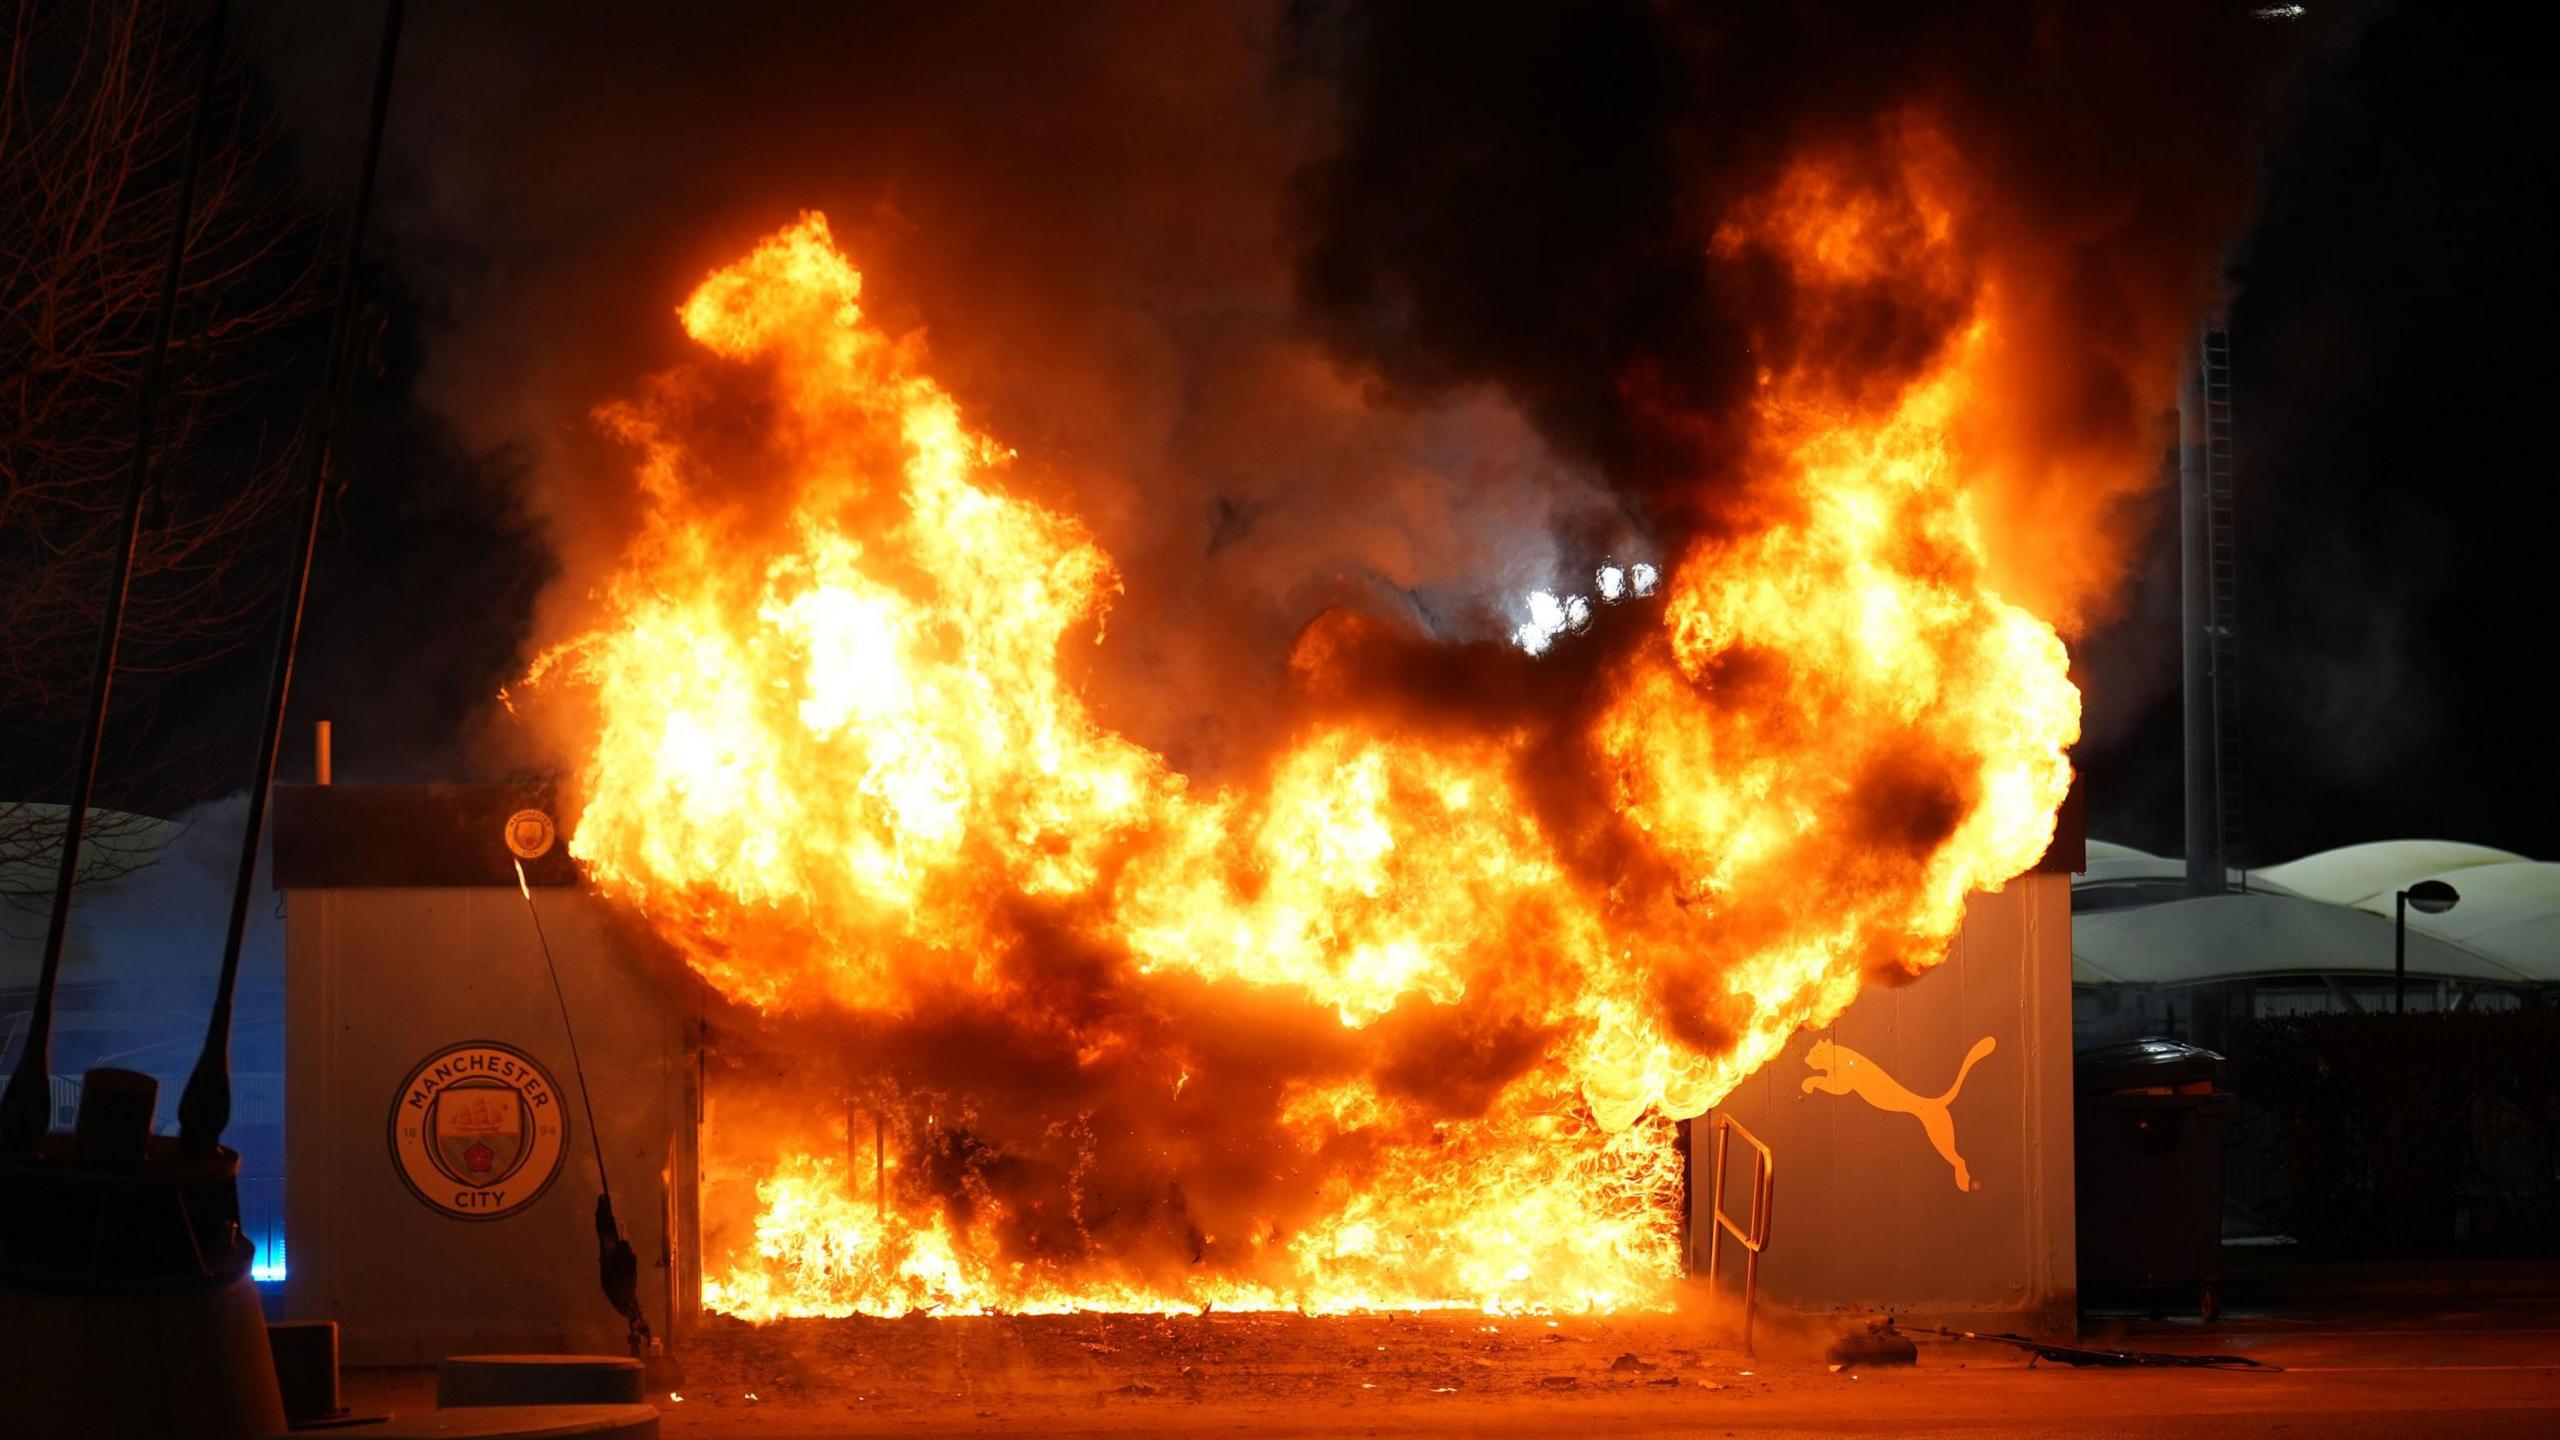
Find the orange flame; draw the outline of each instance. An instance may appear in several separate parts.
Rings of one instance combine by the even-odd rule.
[[[1095,715],[1060,666],[1063,647],[1101,645],[1117,573],[1077,521],[1007,492],[1005,449],[969,428],[919,351],[863,318],[858,274],[813,213],[706,280],[679,312],[687,334],[770,396],[754,441],[755,485],[789,497],[778,520],[724,499],[723,440],[682,373],[603,418],[638,454],[648,519],[601,599],[604,620],[533,667],[570,672],[596,703],[572,850],[600,886],[637,906],[728,996],[762,1008],[888,1023],[934,1010],[1039,1006],[1014,958],[1068,941],[1115,960],[1114,985],[1230,1007],[1316,1007],[1360,1043],[1409,1017],[1480,1016],[1476,1032],[1528,1037],[1477,1103],[1434,1103],[1380,1057],[1203,1103],[1262,1105],[1299,1154],[1270,1156],[1271,1188],[1200,1208],[1187,1264],[1088,1254],[1034,1258],[1006,1236],[1002,1194],[919,1189],[902,1154],[890,1194],[811,1134],[716,1132],[710,1188],[754,1195],[705,1283],[705,1305],[737,1316],[1076,1309],[1659,1306],[1679,1271],[1675,1118],[1700,1114],[1804,1026],[1828,1023],[1877,964],[1933,965],[1958,929],[1965,898],[2027,870],[2049,842],[2079,713],[2055,630],[1992,592],[1955,439],[1990,321],[1979,313],[1925,378],[1874,404],[1771,376],[1761,403],[1763,521],[1681,554],[1585,697],[1560,697],[1596,822],[1576,828],[1533,784],[1558,750],[1518,728],[1430,734],[1321,704],[1258,782],[1205,791]],[[1866,278],[1892,242],[1949,244],[1943,222],[1897,238],[1845,214],[1827,186],[1795,181],[1753,223],[1815,277]],[[1129,1032],[1064,1018],[1086,1064],[1145,1068]],[[1194,1104],[1199,1057],[1166,1053],[1156,1105]],[[1324,692],[1328,633],[1301,645],[1299,688]]]

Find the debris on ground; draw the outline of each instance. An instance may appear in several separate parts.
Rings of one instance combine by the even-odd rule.
[[[1886,1317],[1835,1339],[1826,1350],[1825,1357],[1835,1371],[1846,1366],[1910,1365],[1916,1363],[1917,1347],[1908,1337],[1897,1330],[1892,1317]]]

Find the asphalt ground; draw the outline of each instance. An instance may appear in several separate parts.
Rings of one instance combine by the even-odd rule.
[[[1480,1316],[1055,1317],[823,1321],[719,1327],[693,1341],[657,1403],[665,1437],[956,1436],[1527,1436],[2340,1437],[2560,1437],[2560,1303],[2508,1301],[2241,1313],[2213,1326],[2092,1318],[2082,1344],[2254,1358],[2266,1369],[2071,1368],[2000,1345],[1919,1336],[1916,1365],[1833,1368],[1822,1356],[1823,1328],[1769,1333],[1750,1357],[1700,1322],[1673,1318],[1486,1319]],[[432,1407],[431,1371],[349,1371],[346,1398],[361,1412]]]

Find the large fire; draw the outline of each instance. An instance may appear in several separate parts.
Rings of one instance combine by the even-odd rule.
[[[838,1040],[834,1087],[708,1130],[706,1306],[741,1317],[1106,1309],[1608,1308],[1665,1305],[1680,1268],[1676,1118],[1699,1115],[1804,1026],[1827,1023],[1875,970],[1933,965],[1959,929],[1965,898],[2026,871],[2049,844],[2079,710],[2054,628],[1993,592],[1957,423],[1977,390],[1995,318],[1978,313],[1920,380],[1880,397],[1764,374],[1753,514],[1669,556],[1597,558],[1589,596],[1543,598],[1545,657],[1490,639],[1462,652],[1472,668],[1554,678],[1552,718],[1461,721],[1376,699],[1381,621],[1314,616],[1268,701],[1291,715],[1293,737],[1252,777],[1200,785],[1109,724],[1070,677],[1111,657],[1116,568],[1077,519],[1007,489],[1007,448],[972,428],[913,340],[886,335],[860,309],[861,277],[813,213],[704,280],[679,313],[707,357],[604,415],[637,456],[647,513],[592,626],[538,664],[593,701],[573,849],[597,884],[637,906],[725,996]],[[1945,235],[1875,233],[1819,186],[1793,185],[1759,219],[1815,279]],[[734,501],[736,466],[789,498],[777,513]],[[1659,562],[1659,593],[1636,596],[1622,567]]]

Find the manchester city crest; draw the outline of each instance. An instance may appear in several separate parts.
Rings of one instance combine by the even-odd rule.
[[[538,1198],[557,1175],[565,1152],[565,1110],[549,1074],[525,1053],[493,1042],[470,1042],[445,1049],[421,1062],[406,1079],[393,1106],[390,1135],[395,1164],[407,1186],[426,1204],[462,1219],[488,1220],[511,1214]]]

